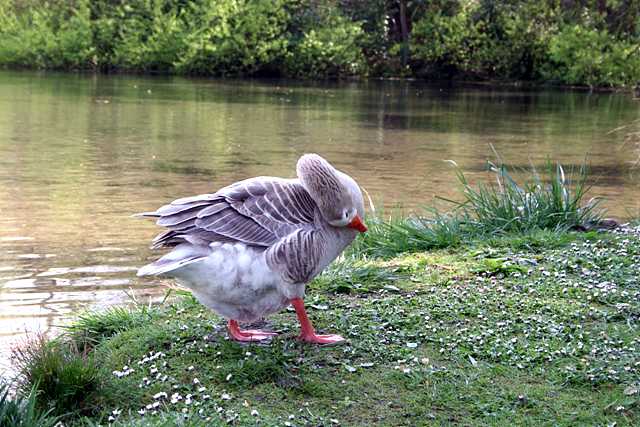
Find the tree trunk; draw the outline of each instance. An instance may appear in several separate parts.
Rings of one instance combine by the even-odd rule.
[[[409,33],[407,19],[407,13],[406,0],[399,0],[399,6],[400,22],[402,41],[401,56],[402,66],[405,67],[407,66],[409,57]]]

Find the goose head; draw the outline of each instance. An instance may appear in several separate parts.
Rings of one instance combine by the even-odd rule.
[[[317,205],[324,219],[333,227],[354,229],[364,233],[367,229],[363,222],[364,214],[364,204],[362,194],[358,185],[350,176],[336,169],[322,157],[316,154],[305,154],[298,161],[296,170],[298,177]]]

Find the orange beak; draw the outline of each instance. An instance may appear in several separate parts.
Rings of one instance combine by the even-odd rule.
[[[360,232],[366,232],[367,228],[363,223],[359,215],[355,215],[354,219],[346,226],[357,230]]]

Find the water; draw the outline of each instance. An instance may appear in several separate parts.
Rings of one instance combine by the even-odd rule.
[[[628,95],[548,91],[526,92],[510,89],[430,87],[416,83],[384,82],[326,84],[109,76],[93,76],[0,72],[0,345],[6,357],[7,344],[29,331],[48,332],[82,309],[136,300],[142,303],[162,295],[165,286],[161,281],[135,278],[135,269],[154,257],[147,244],[158,230],[150,221],[129,218],[131,214],[155,208],[178,197],[212,191],[236,180],[257,175],[294,176],[296,158],[304,152],[318,152],[352,175],[369,192],[378,206],[416,208],[432,202],[435,195],[455,197],[455,176],[447,159],[453,159],[475,179],[486,179],[485,160],[491,157],[490,143],[513,165],[542,164],[548,156],[570,166],[580,165],[587,155],[599,178],[591,194],[606,196],[611,214],[624,218],[640,212],[640,189],[634,164],[640,154],[633,142],[624,143],[625,131],[608,132],[640,118],[640,103]]]

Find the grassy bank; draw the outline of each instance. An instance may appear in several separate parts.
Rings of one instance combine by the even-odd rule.
[[[82,316],[54,341],[39,340],[14,352],[14,361],[20,374],[14,379],[26,402],[33,402],[39,413],[64,417],[67,426],[273,425],[533,425],[636,425],[640,420],[640,283],[636,275],[640,264],[640,227],[624,226],[606,232],[596,202],[585,199],[586,170],[577,172],[572,183],[560,165],[550,165],[543,179],[535,172],[527,182],[515,182],[503,164],[491,165],[498,181],[494,186],[471,187],[460,174],[462,200],[451,214],[369,221],[371,229],[309,286],[306,300],[312,320],[321,332],[341,333],[348,342],[336,347],[313,346],[297,342],[298,325],[291,309],[271,317],[261,326],[281,333],[269,343],[244,345],[228,340],[223,320],[195,301],[189,294],[179,293],[158,306],[118,308]]]
[[[350,76],[411,77],[431,79],[500,80],[538,82],[596,87],[632,87],[640,83],[640,29],[637,18],[640,8],[637,2],[570,1],[562,2],[523,0],[506,2],[461,0],[424,2],[387,0],[359,1],[306,0],[212,1],[141,0],[122,2],[76,0],[72,1],[0,0],[0,65],[15,67],[211,75],[246,75],[315,78]]]
[[[310,285],[307,301],[312,318],[320,331],[339,332],[349,339],[346,345],[324,348],[297,343],[295,314],[288,311],[269,318],[265,326],[281,334],[267,345],[243,345],[228,341],[222,320],[187,295],[155,308],[136,307],[85,316],[55,342],[30,349],[26,372],[33,372],[33,365],[50,367],[24,383],[40,382],[39,401],[43,408],[54,407],[57,414],[72,413],[70,425],[107,425],[111,416],[112,425],[395,425],[507,425],[635,425],[640,419],[640,330],[640,287],[637,277],[640,255],[640,229],[627,228],[614,233],[537,233],[463,245],[455,250],[438,250],[356,262],[343,269],[331,269]],[[43,385],[71,377],[77,389],[47,389]]]

